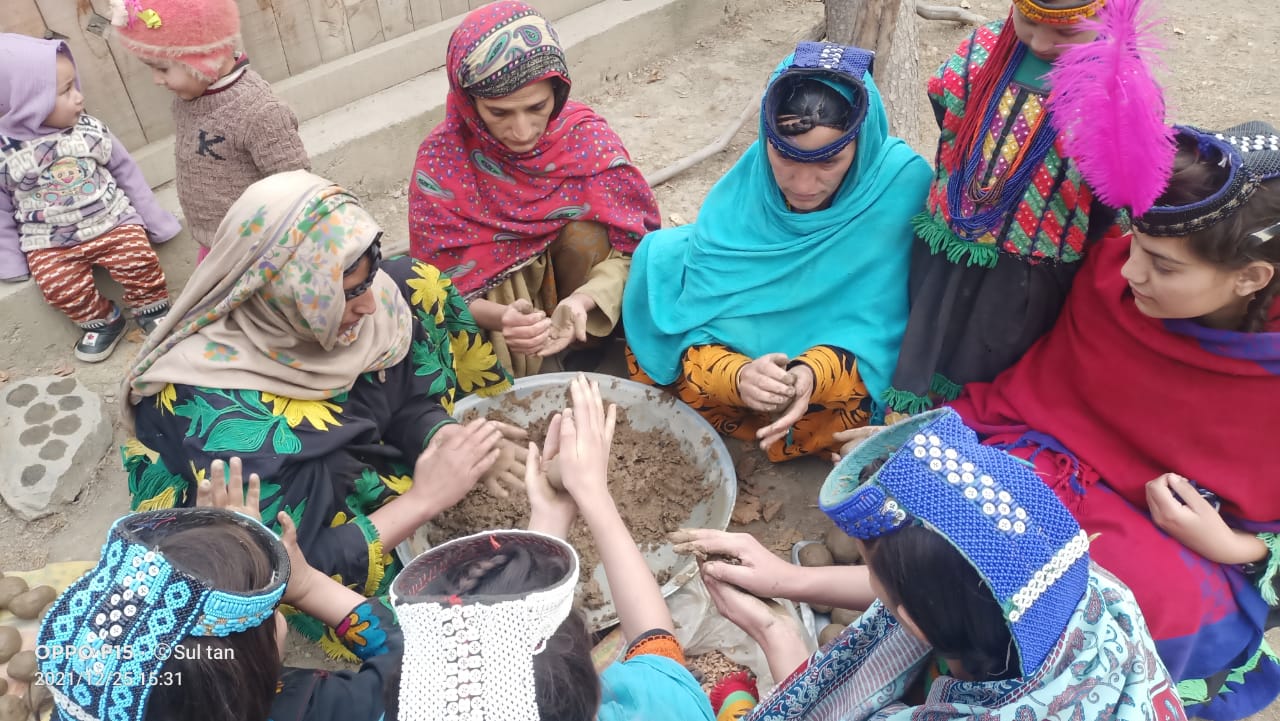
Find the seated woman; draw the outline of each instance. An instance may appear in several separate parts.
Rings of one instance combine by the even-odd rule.
[[[768,559],[736,566],[720,561],[705,563],[702,574],[715,606],[761,644],[774,678],[785,679],[745,719],[880,720],[923,719],[1185,721],[1183,709],[1130,591],[1090,560],[1089,536],[1031,470],[1005,453],[982,445],[952,410],[942,409],[909,419],[875,435],[833,470],[820,491],[819,506],[840,528],[855,538],[867,567],[803,568],[778,559],[745,534],[699,531],[693,544],[705,552]],[[802,590],[806,580],[828,579],[825,591],[836,599],[858,586],[878,597],[863,615],[809,659],[798,628],[748,592],[815,598]]]
[[[889,136],[885,109],[871,76],[872,54],[860,49],[820,43],[802,43],[773,73],[762,104],[760,137],[711,190],[694,224],[649,234],[638,249],[624,299],[631,377],[644,382],[675,386],[673,390],[724,434],[759,444],[777,462],[830,448],[835,433],[866,424],[875,413],[894,367],[907,316],[907,281],[911,233],[908,221],[926,195],[930,174],[927,163],[899,139]]]
[[[471,12],[451,36],[446,61],[450,85],[445,120],[421,143],[409,190],[409,229],[413,256],[441,268],[467,300],[478,323],[486,332],[504,366],[518,377],[538,373],[543,357],[562,351],[572,342],[610,336],[618,323],[630,255],[643,235],[661,225],[655,198],[614,131],[586,105],[568,100],[570,82],[562,48],[552,27],[534,8],[510,0],[485,5]]]
[[[1275,574],[1280,565],[1280,493],[1270,448],[1280,424],[1280,279],[1280,137],[1263,123],[1250,123],[1219,133],[1181,127],[1174,176],[1155,207],[1136,220],[1127,241],[1104,242],[1084,264],[1061,319],[1049,335],[993,383],[969,385],[953,407],[990,443],[1031,461],[1087,531],[1099,534],[1093,545],[1094,558],[1132,588],[1191,715],[1214,720],[1238,719],[1261,710],[1280,693],[1280,664],[1263,638],[1270,605],[1276,605]]]
[[[454,290],[433,268],[409,260],[380,264],[379,226],[348,192],[310,173],[299,171],[274,175],[247,188],[220,226],[216,249],[198,266],[166,321],[148,338],[124,383],[125,417],[137,435],[124,448],[134,511],[193,505],[195,489],[216,459],[235,454],[243,460],[244,472],[262,477],[262,521],[277,530],[276,513],[288,512],[297,527],[299,544],[313,565],[368,596],[384,592],[396,570],[391,551],[421,525],[466,494],[436,494],[429,485],[412,483],[413,466],[423,450],[465,435],[469,443],[469,464],[494,472],[498,426],[483,421],[464,428],[449,416],[454,395],[497,393],[511,384]],[[303,625],[317,637],[323,627],[317,622]],[[441,467],[439,474],[458,474],[457,468]]]

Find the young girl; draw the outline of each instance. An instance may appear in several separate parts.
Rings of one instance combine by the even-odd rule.
[[[386,600],[364,598],[311,566],[301,552],[291,516],[279,513],[283,542],[258,521],[260,478],[252,474],[245,494],[240,459],[232,458],[229,464],[215,463],[213,477],[198,488],[198,508],[151,511],[127,516],[114,523],[97,567],[66,590],[55,602],[42,625],[36,647],[55,650],[40,660],[40,671],[55,698],[56,719],[115,718],[198,721],[316,721],[344,719],[375,721],[383,717],[383,691],[399,664],[403,640]],[[363,663],[357,671],[331,672],[282,666],[286,623],[275,607],[282,601],[325,622]],[[464,465],[461,444],[423,451],[415,467],[414,483],[429,483],[440,492],[468,488],[477,478]]]
[[[1132,237],[1102,243],[1084,265],[1058,325],[1028,354],[991,384],[971,384],[953,406],[988,442],[1029,460],[1087,531],[1100,533],[1092,549],[1098,561],[1134,590],[1161,654],[1193,716],[1226,721],[1259,712],[1280,694],[1280,664],[1263,636],[1276,600],[1275,575],[1280,568],[1280,493],[1274,481],[1273,435],[1280,424],[1280,239],[1280,132],[1255,121],[1218,132],[1180,127],[1174,174],[1154,208],[1135,218]]]
[[[1078,27],[1105,6],[1103,0],[1014,0],[1008,19],[978,28],[929,81],[929,94],[941,129],[934,180],[925,211],[913,220],[917,237],[911,260],[909,319],[886,404],[896,412],[915,413],[957,396],[963,383],[990,380],[1016,360],[1054,324],[1087,247],[1113,228],[1114,211],[1099,202],[1073,159],[1064,156],[1063,144],[1047,106],[1050,90],[1046,77],[1065,46],[1093,41],[1097,33]]]
[[[570,721],[641,719],[712,720],[709,700],[683,664],[683,652],[672,634],[673,623],[658,586],[608,492],[607,470],[615,409],[606,414],[597,385],[581,376],[570,384],[573,406],[555,419],[548,432],[547,457],[556,457],[566,492],[555,493],[539,470],[537,449],[530,445],[526,479],[531,505],[530,531],[488,531],[438,546],[411,562],[392,584],[391,596],[405,636],[405,660],[396,697],[389,701],[387,718],[405,721],[477,718],[534,721],[540,718]],[[623,631],[630,643],[625,660],[610,667],[597,679],[590,657],[591,644],[583,616],[572,605],[579,574],[578,555],[563,539],[580,511],[600,552]]]
[[[153,70],[154,81],[176,95],[173,105],[177,191],[188,228],[199,245],[197,260],[203,260],[212,246],[218,226],[235,200],[253,183],[274,173],[310,168],[309,158],[298,133],[298,121],[289,106],[275,96],[269,84],[250,67],[247,56],[234,51],[241,27],[236,1],[230,0],[111,0],[112,20],[118,41]]]
[[[833,470],[821,489],[819,505],[843,531],[858,539],[867,568],[842,591],[846,596],[871,590],[877,599],[856,622],[807,661],[795,628],[768,611],[762,602],[726,582],[725,563],[706,563],[702,575],[718,609],[759,641],[776,676],[787,679],[760,703],[747,719],[968,719],[1117,719],[1123,721],[1183,721],[1186,717],[1129,590],[1090,561],[1088,536],[1031,470],[1007,454],[982,445],[952,410],[942,409],[911,418],[873,436]],[[714,553],[722,538],[704,535],[694,543]],[[758,569],[752,587],[774,581]],[[794,577],[813,571],[796,567]]]
[[[33,277],[48,303],[65,314],[84,331],[73,352],[84,362],[100,362],[109,357],[125,333],[127,318],[118,307],[99,292],[93,277],[93,267],[103,267],[124,289],[124,300],[138,325],[148,334],[168,312],[169,300],[165,276],[149,240],[165,242],[181,231],[177,220],[160,206],[127,150],[99,119],[85,113],[73,58],[64,42],[0,33],[0,279],[13,282]]]

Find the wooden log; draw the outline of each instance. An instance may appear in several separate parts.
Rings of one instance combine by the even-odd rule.
[[[915,0],[825,0],[828,41],[868,49],[877,53],[873,75],[884,99],[892,133],[911,142],[918,142],[921,125],[913,110],[915,94],[919,92],[919,55]]]
[[[928,20],[951,21],[977,25],[982,25],[988,22],[985,17],[962,8],[945,6],[929,5],[922,3],[917,3],[916,8],[917,15]]]

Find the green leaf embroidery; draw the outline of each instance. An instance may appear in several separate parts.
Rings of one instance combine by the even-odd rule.
[[[287,423],[277,423],[273,439],[273,447],[276,453],[287,455],[292,455],[301,452],[303,446],[300,440],[291,428],[288,427]]]
[[[272,421],[265,421],[249,419],[228,419],[218,423],[211,430],[206,441],[204,450],[208,453],[223,451],[242,452],[260,451],[268,435],[276,424]]]

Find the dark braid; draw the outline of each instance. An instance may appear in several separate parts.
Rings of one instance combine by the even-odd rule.
[[[843,131],[847,129],[853,110],[851,103],[835,89],[819,81],[811,79],[801,79],[792,82],[791,86],[779,90],[786,93],[785,98],[778,106],[777,113],[778,131],[787,136],[801,135],[819,126],[831,127]]]
[[[512,559],[509,554],[500,553],[488,558],[473,561],[464,570],[463,576],[455,580],[455,588],[453,592],[456,595],[464,595],[473,591],[488,574],[505,566]]]
[[[1249,333],[1263,332],[1266,328],[1271,309],[1280,296],[1280,267],[1276,275],[1266,287],[1256,293],[1247,310],[1241,330]],[[1270,242],[1280,242],[1279,238]]]

